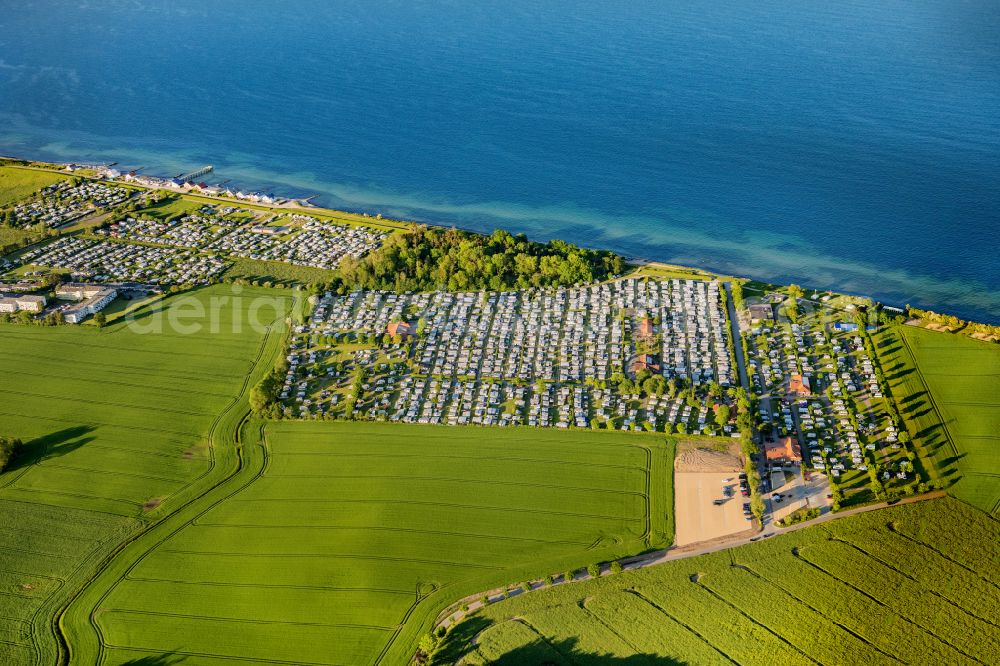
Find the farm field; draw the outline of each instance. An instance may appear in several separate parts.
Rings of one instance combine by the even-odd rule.
[[[904,417],[912,423],[915,442],[931,477],[943,481],[954,495],[996,515],[1000,515],[1000,346],[957,335],[908,326],[881,330],[876,340],[890,387]]]
[[[67,179],[71,176],[43,171],[39,171],[8,166],[0,166],[0,208],[6,207],[30,195],[44,187]]]
[[[689,664],[924,663],[970,664],[994,662],[1000,651],[1000,632],[993,609],[1000,605],[1000,522],[987,514],[949,497],[859,514],[733,549],[523,595],[493,604],[451,629],[434,663],[493,664]]]
[[[138,334],[123,323],[100,329],[89,326],[33,327],[0,324],[0,355],[5,377],[0,386],[0,419],[3,435],[24,439],[27,450],[0,479],[0,664],[55,664],[60,650],[52,631],[55,614],[113,549],[174,509],[223,471],[227,454],[214,448],[227,414],[239,405],[260,359],[269,364],[280,347],[281,335],[276,330],[266,337],[245,326],[239,334],[231,331],[232,306],[220,312],[218,331],[183,335],[169,332]],[[205,306],[229,290],[219,285],[169,299],[170,304],[181,298]],[[248,307],[252,296],[273,296],[272,291],[246,289],[241,294]],[[199,323],[188,305],[184,324]],[[156,317],[148,312],[140,321],[150,329]]]
[[[672,537],[670,464],[674,447],[663,435],[504,428],[453,427],[353,422],[250,422],[243,432],[241,478],[181,511],[154,546],[132,554],[92,590],[72,618],[95,609],[97,634],[79,640],[81,660],[117,664],[148,655],[168,653],[206,663],[280,660],[291,663],[339,664],[406,663],[438,612],[455,600],[490,588],[666,545]]]

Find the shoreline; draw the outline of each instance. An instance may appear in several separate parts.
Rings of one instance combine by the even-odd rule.
[[[110,182],[119,182],[144,189],[161,189],[179,195],[240,205],[249,205],[275,210],[296,210],[336,216],[341,215],[355,216],[376,226],[381,225],[403,228],[411,223],[444,229],[452,228],[469,233],[488,236],[490,232],[468,226],[421,219],[403,219],[383,217],[372,208],[330,208],[312,203],[313,199],[327,195],[316,193],[299,196],[281,196],[283,203],[264,203],[171,187],[156,188],[135,183],[65,171],[61,169],[48,169],[44,166],[31,167],[31,164],[65,167],[72,165],[85,169],[101,168],[121,164],[117,162],[100,164],[41,160],[0,154],[0,161],[24,162],[26,167],[65,173],[70,177],[87,177]],[[606,247],[596,247],[583,242],[560,238],[554,236],[545,240],[531,239],[543,243],[555,240],[563,240],[592,251],[610,251],[622,257],[623,261],[635,267],[652,266],[703,275],[752,281],[779,286],[798,284],[807,292],[829,293],[870,300],[875,303],[900,308],[905,304],[898,300],[831,286],[819,286],[806,281],[783,278],[766,278],[720,269],[708,262],[698,263],[680,263],[648,256],[642,256]],[[979,308],[971,308],[954,315],[961,319],[1000,326],[1000,314],[993,315]],[[954,310],[918,302],[918,308],[944,314],[952,314]],[[506,229],[512,233],[528,233]],[[158,176],[162,181],[170,178]],[[261,192],[251,188],[249,192]]]

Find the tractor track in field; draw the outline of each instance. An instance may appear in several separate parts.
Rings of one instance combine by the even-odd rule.
[[[265,503],[276,502],[283,503],[296,502],[314,504],[328,503],[337,504],[349,504],[408,505],[446,507],[451,508],[522,513],[567,516],[608,520],[622,520],[621,516],[528,508],[517,508],[424,500],[365,498],[320,498],[284,497],[267,497],[269,498],[237,499],[232,501],[237,502],[244,502]],[[643,521],[641,517],[625,519],[630,522]]]
[[[100,426],[133,430],[137,431],[171,435],[181,439],[191,440],[200,438],[202,435],[198,433],[182,432],[170,430],[126,424],[120,424],[103,421],[97,421],[89,420],[84,425],[95,427]],[[70,423],[67,419],[63,418],[40,415],[30,415],[30,418],[37,420],[44,420],[66,425]],[[0,416],[19,417],[25,417],[25,412],[12,412],[0,410]]]
[[[546,458],[535,458],[519,456],[490,456],[415,453],[411,454],[403,453],[368,453],[360,452],[356,453],[320,452],[283,452],[282,456],[317,456],[339,458],[378,458],[436,460],[472,460],[476,461],[521,462],[546,465],[561,465],[642,471],[646,469],[640,465],[628,465],[608,463],[597,463]]]
[[[51,629],[59,645],[59,661],[64,664],[69,662],[72,652],[68,639],[63,629],[63,620],[71,605],[80,598],[126,549],[147,537],[185,509],[204,499],[238,475],[245,465],[242,449],[242,431],[250,416],[249,408],[244,405],[244,409],[232,432],[236,457],[234,469],[226,476],[199,493],[154,524],[138,532],[119,544],[103,558],[90,582],[79,587],[73,595],[59,608],[51,623]],[[211,443],[208,469],[185,487],[191,487],[213,472],[217,465],[215,450],[223,442],[217,442],[218,430],[223,420],[244,402],[249,392],[251,381],[275,333],[275,322],[271,322],[262,338],[252,363],[244,378],[239,391],[222,412],[218,413],[209,430],[208,439]],[[106,640],[96,620],[95,611],[122,579],[118,578],[101,596],[97,603],[87,612],[91,627],[97,636],[97,663],[104,663]],[[147,556],[167,539],[187,525],[187,520],[163,538],[156,541],[126,569],[126,574],[130,572]],[[263,471],[262,467],[247,483],[255,481]],[[202,513],[214,507],[213,502]]]
[[[283,474],[282,478],[307,479],[346,479],[365,480],[376,479],[400,481],[408,480],[470,484],[485,484],[560,490],[581,491],[587,493],[600,493],[646,497],[645,492],[628,491],[604,488],[598,488],[552,484],[497,480],[498,479],[474,479],[458,477],[421,476],[395,474],[380,474],[358,475],[326,474]]]
[[[980,661],[966,652],[943,636],[936,633],[932,627],[925,626],[924,623],[918,621],[909,614],[905,614],[865,589],[843,578],[838,574],[827,569],[804,556],[799,549],[793,550],[793,556],[833,580],[851,589],[869,599],[875,604],[921,631],[947,645],[958,653],[974,662]]]
[[[178,388],[174,386],[158,386],[152,387],[148,384],[135,383],[116,380],[102,379],[102,385],[123,387],[133,389],[140,388],[146,390],[152,390],[189,395],[197,395],[220,399],[227,399],[231,397],[224,394],[195,390],[188,388]],[[4,374],[11,375],[17,375],[36,378],[56,379],[62,381],[91,381],[89,377],[70,376],[63,373],[43,373],[36,370],[26,371],[11,370],[7,369]]]

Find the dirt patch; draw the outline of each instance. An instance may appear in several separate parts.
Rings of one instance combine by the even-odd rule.
[[[163,498],[152,498],[143,503],[143,511],[150,511],[155,509],[161,505],[163,501]]]
[[[724,448],[719,446],[710,447],[691,442],[686,442],[678,446],[677,454],[675,460],[675,471],[679,473],[694,472],[729,472],[736,473],[743,470],[741,459],[736,452],[736,446],[727,442]]]
[[[722,472],[679,472],[675,474],[675,545],[680,548],[738,534],[752,527],[743,512],[743,504],[750,500],[741,495],[735,472]]]

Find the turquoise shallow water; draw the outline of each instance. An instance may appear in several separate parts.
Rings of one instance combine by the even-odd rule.
[[[986,0],[887,0],[876,2],[565,2],[513,0],[504,3],[408,2],[82,2],[0,0],[0,152],[54,159],[114,161],[168,175],[211,162],[220,178],[285,194],[320,194],[322,204],[482,229],[504,226],[539,238],[560,237],[633,255],[877,296],[890,302],[918,304],[988,321],[1000,321],[1000,212],[1000,4]]]

